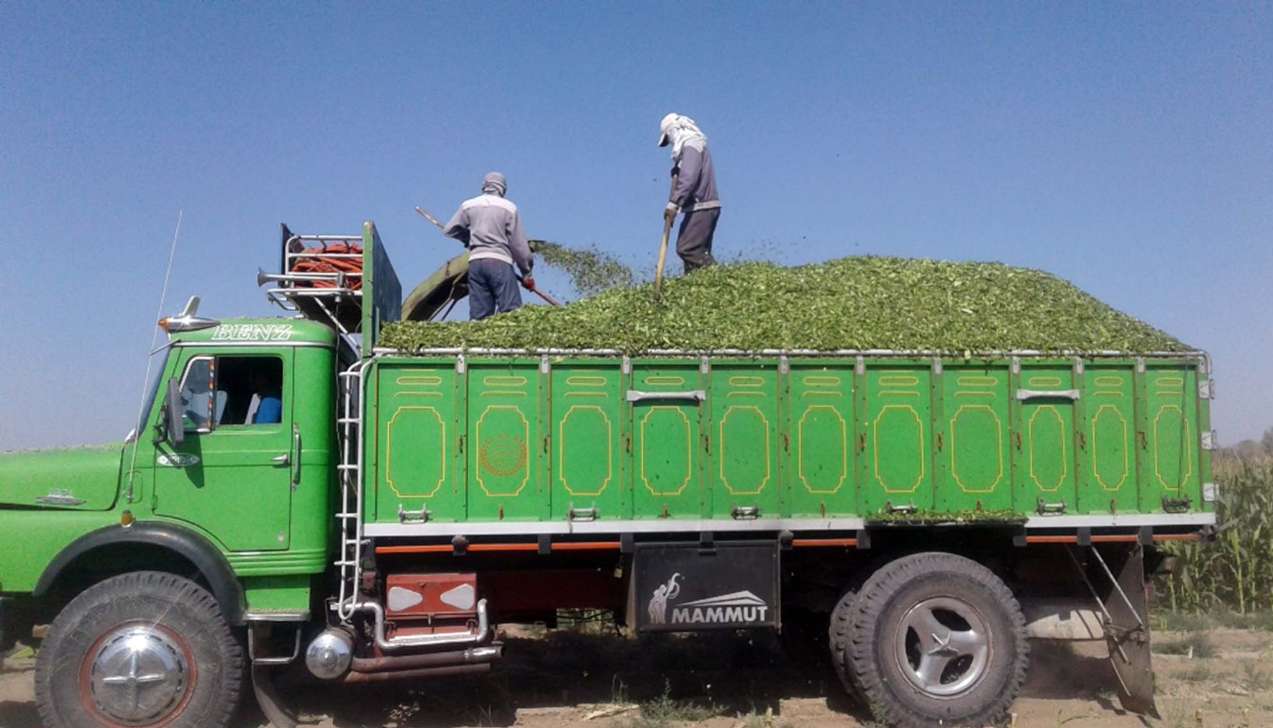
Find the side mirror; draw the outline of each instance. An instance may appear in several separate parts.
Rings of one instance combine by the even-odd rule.
[[[179,384],[176,378],[168,379],[167,390],[164,406],[164,416],[163,423],[165,432],[163,434],[174,444],[181,444],[184,440],[184,426],[181,409],[182,403]]]

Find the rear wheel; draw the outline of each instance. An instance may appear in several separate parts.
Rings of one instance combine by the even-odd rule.
[[[868,578],[848,604],[843,678],[851,691],[858,691],[878,720],[889,725],[916,728],[938,725],[985,725],[1002,719],[1019,693],[1029,660],[1023,613],[1008,587],[988,569],[967,558],[946,553],[923,553],[907,556],[888,563]]]
[[[171,574],[156,572],[134,572],[102,581],[77,596],[54,621],[37,659],[35,681],[37,703],[44,724],[52,728],[220,728],[226,725],[239,702],[243,670],[243,653],[221,614],[216,599],[194,582]]]

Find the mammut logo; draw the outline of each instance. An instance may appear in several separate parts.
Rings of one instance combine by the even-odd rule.
[[[765,621],[769,607],[762,599],[751,592],[745,590],[689,602],[672,609],[671,620],[672,624],[723,624],[761,622]]]
[[[743,624],[766,622],[768,615],[769,605],[761,598],[750,591],[743,590],[687,602],[671,608],[670,623],[687,625],[708,624]],[[668,613],[669,603],[682,593],[679,581],[682,577],[680,573],[674,573],[666,582],[655,589],[647,606],[647,612],[652,625],[669,624]]]
[[[678,573],[674,573],[665,584],[659,586],[654,592],[647,609],[651,624],[665,624],[668,601],[677,597],[680,593],[680,585],[676,582],[682,576]]]

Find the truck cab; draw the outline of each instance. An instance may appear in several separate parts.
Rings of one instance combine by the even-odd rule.
[[[156,375],[136,426],[122,442],[101,446],[0,454],[0,646],[6,650],[18,639],[29,640],[32,625],[53,622],[40,654],[73,661],[82,679],[69,681],[40,670],[36,695],[50,724],[68,726],[134,724],[220,725],[226,696],[237,695],[243,665],[259,655],[262,664],[294,657],[302,629],[325,610],[325,575],[331,568],[336,523],[332,516],[338,472],[337,422],[338,372],[356,358],[362,309],[358,272],[270,280],[270,297],[290,314],[284,317],[215,320],[199,316],[197,298],[181,313],[159,321],[170,340],[155,356]],[[283,227],[284,270],[298,267],[309,239]],[[366,248],[383,258],[385,283],[397,286],[372,225],[364,227]],[[137,702],[126,696],[136,666],[154,677]],[[320,246],[361,251],[364,236],[324,237]],[[362,255],[341,254],[348,269],[362,269]],[[332,312],[323,322],[305,318],[303,310]]]

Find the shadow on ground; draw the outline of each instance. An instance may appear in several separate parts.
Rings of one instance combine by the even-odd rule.
[[[820,634],[811,633],[804,643],[767,634],[705,633],[685,636],[653,635],[634,640],[608,635],[556,632],[543,639],[507,638],[504,659],[491,674],[477,678],[447,678],[428,684],[352,687],[316,686],[309,682],[283,686],[284,691],[309,713],[328,716],[326,724],[347,728],[393,724],[402,728],[454,728],[458,726],[512,726],[520,710],[564,708],[592,703],[671,701],[690,712],[697,708],[724,715],[782,713],[781,701],[799,698],[820,700],[833,712],[868,724],[868,714],[843,692],[833,672]],[[1112,714],[1121,713],[1112,699],[1113,674],[1105,658],[1078,654],[1063,645],[1035,645],[1032,673],[1025,690],[1025,697],[1064,700],[1087,697]],[[253,712],[243,726],[260,725],[260,717]]]
[[[459,726],[512,726],[521,711],[568,709],[584,704],[657,702],[689,714],[743,715],[771,713],[781,718],[785,699],[817,700],[833,713],[867,724],[869,716],[843,692],[831,667],[821,629],[780,636],[769,633],[705,633],[685,635],[649,635],[633,640],[614,635],[558,631],[541,638],[517,637],[505,639],[505,657],[489,675],[472,678],[439,678],[432,681],[357,687],[318,684],[289,675],[280,680],[280,690],[314,722],[344,728],[392,725],[402,728],[455,728]],[[1091,700],[1102,714],[1120,715],[1114,695],[1115,678],[1107,661],[1095,650],[1038,642],[1032,644],[1032,666],[1024,697],[1056,701]],[[7,691],[0,703],[0,726],[7,728],[39,728],[38,712],[28,696]],[[266,724],[250,699],[234,728],[255,728]]]

